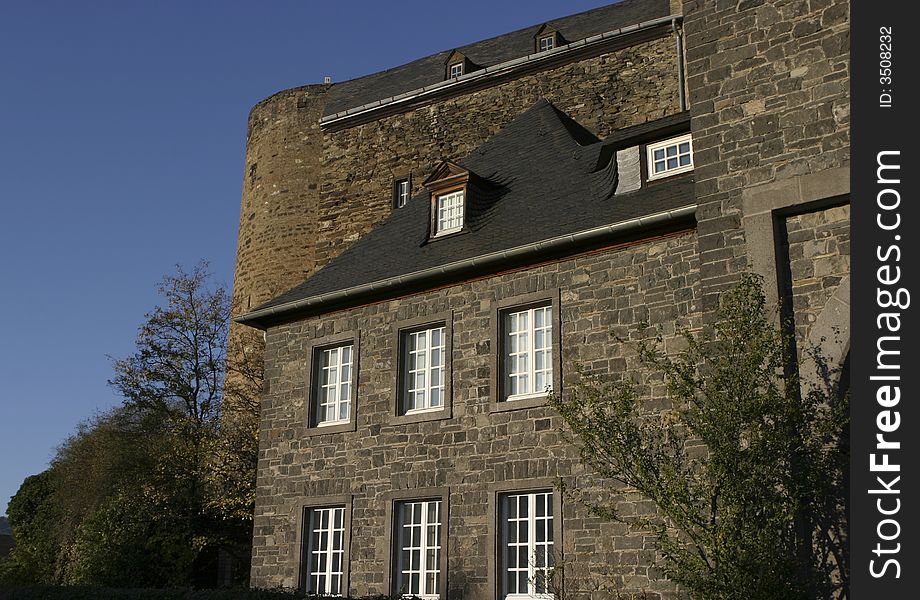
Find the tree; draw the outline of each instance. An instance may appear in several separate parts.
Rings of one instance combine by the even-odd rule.
[[[584,462],[602,477],[621,482],[654,502],[659,513],[653,518],[622,515],[615,509],[616,489],[597,497],[588,490],[567,489],[600,517],[656,531],[664,572],[697,599],[755,598],[776,599],[831,597],[846,572],[846,532],[843,479],[849,462],[845,438],[848,421],[846,398],[832,385],[803,390],[794,368],[790,340],[772,327],[758,278],[747,276],[725,297],[711,335],[695,335],[685,330],[686,350],[672,358],[660,350],[660,339],[638,343],[637,350],[643,366],[665,378],[670,402],[668,410],[645,410],[635,382],[628,378],[615,381],[585,375],[570,394],[552,400]]]
[[[56,569],[57,559],[61,549],[59,530],[55,525],[58,519],[59,513],[52,500],[55,489],[53,477],[50,471],[43,472],[26,478],[8,505],[8,515],[16,545],[9,556],[0,563],[0,581],[19,584],[46,583],[55,583],[58,579]]]
[[[172,570],[185,573],[187,582],[192,582],[219,546],[248,546],[251,533],[252,503],[254,484],[258,418],[256,401],[258,387],[235,383],[230,388],[233,401],[232,419],[224,411],[230,305],[229,296],[223,288],[209,288],[206,264],[201,263],[189,274],[179,267],[176,275],[164,277],[159,289],[167,303],[149,313],[136,341],[137,350],[132,356],[114,361],[115,376],[110,383],[125,397],[125,407],[165,440],[157,463],[145,489],[145,505],[152,507],[159,520],[172,532],[182,531],[190,552],[173,553],[184,562]],[[248,368],[254,378],[262,373],[248,363],[232,362],[229,367],[234,374]]]
[[[138,333],[136,351],[129,357],[113,361],[115,375],[111,383],[124,397],[123,405],[84,422],[57,451],[48,471],[26,480],[10,505],[10,518],[20,550],[0,568],[0,581],[23,583],[74,583],[128,587],[207,586],[215,584],[217,549],[228,548],[245,561],[251,539],[254,488],[261,367],[253,356],[240,356],[226,364],[229,322],[229,300],[224,289],[209,287],[206,265],[200,263],[190,274],[182,270],[164,278],[159,290],[167,301],[148,314]],[[238,375],[225,379],[228,370]]]

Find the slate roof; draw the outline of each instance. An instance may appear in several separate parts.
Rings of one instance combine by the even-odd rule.
[[[443,81],[445,74],[445,62],[452,51],[457,50],[479,67],[483,68],[535,53],[534,38],[542,23],[520,30],[457,48],[443,51],[388,70],[335,84],[329,89],[324,116],[330,115]],[[568,43],[658,18],[668,16],[670,12],[669,0],[625,0],[619,3],[594,9],[546,22],[560,33]]]
[[[509,249],[695,204],[692,174],[675,177],[627,194],[614,195],[616,184],[615,150],[636,143],[636,137],[621,133],[611,136],[612,141],[601,141],[547,101],[541,100],[458,164],[474,173],[476,182],[484,182],[481,193],[470,194],[463,233],[429,240],[429,194],[426,190],[411,198],[405,207],[393,211],[387,219],[298,286],[257,308],[253,312],[301,300]],[[667,131],[688,120],[685,115],[661,120]],[[640,138],[647,138],[655,123],[631,128]],[[243,316],[244,323],[260,324]]]

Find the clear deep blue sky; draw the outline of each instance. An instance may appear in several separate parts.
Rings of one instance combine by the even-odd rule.
[[[467,0],[461,4],[424,1],[329,2],[307,1],[59,1],[3,0],[0,16],[0,515],[24,478],[45,469],[54,452],[82,420],[121,401],[106,383],[111,374],[109,356],[129,355],[144,314],[157,304],[156,283],[177,264],[192,266],[200,259],[208,259],[218,282],[232,284],[248,111],[254,103],[281,89],[321,81],[326,74],[338,82],[401,64],[419,57],[606,4],[611,0]]]

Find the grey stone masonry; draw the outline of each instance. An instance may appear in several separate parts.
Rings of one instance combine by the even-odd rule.
[[[743,190],[757,185],[800,177],[849,164],[849,6],[847,0],[797,0],[722,2],[691,0],[684,2],[688,79],[694,148],[698,228],[700,243],[704,311],[716,307],[719,293],[732,285],[740,271],[750,268],[741,221]]]
[[[795,336],[801,348],[806,350],[809,342],[825,346],[842,340],[820,338],[831,336],[840,337],[845,323],[837,323],[838,329],[813,335],[815,327],[828,305],[833,302],[841,286],[848,283],[850,271],[850,214],[849,205],[845,205],[791,216],[786,219],[786,229],[791,280],[791,298],[795,327]]]
[[[676,327],[699,327],[698,254],[695,231],[684,231],[517,271],[461,283],[425,293],[313,317],[268,329],[266,343],[266,390],[263,403],[252,575],[253,586],[298,586],[301,564],[302,510],[327,498],[348,498],[350,513],[349,591],[356,594],[387,593],[391,532],[387,517],[392,493],[411,497],[415,488],[421,498],[434,493],[449,498],[447,545],[448,597],[485,600],[495,597],[496,494],[503,490],[552,489],[552,482],[560,477],[590,488],[592,479],[579,464],[577,450],[560,437],[561,419],[541,400],[523,403],[514,411],[497,405],[493,373],[500,345],[495,334],[496,307],[542,298],[559,309],[552,320],[559,333],[555,351],[561,352],[562,388],[574,380],[576,364],[600,373],[635,372],[636,356],[615,337],[637,335],[636,324],[644,321],[663,330],[666,348],[677,348]],[[654,569],[653,535],[591,518],[582,507],[558,498],[561,537],[555,544],[573,571],[598,580],[607,571],[622,592],[645,590],[651,598],[678,598],[675,586]],[[399,323],[423,321],[449,319],[450,410],[431,413],[429,418],[409,423],[393,417],[397,380]],[[307,414],[313,340],[344,335],[360,337],[355,405],[356,430],[310,436]],[[627,514],[654,511],[651,505],[625,490],[617,495],[619,508]]]

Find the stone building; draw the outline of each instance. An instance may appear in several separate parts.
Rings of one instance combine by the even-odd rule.
[[[322,593],[402,593],[470,599],[543,597],[548,564],[560,557],[586,579],[610,570],[622,592],[646,591],[651,597],[676,598],[676,588],[655,570],[652,537],[598,520],[554,490],[554,479],[590,483],[574,449],[559,437],[560,419],[546,403],[548,389],[564,392],[575,376],[574,365],[603,374],[629,371],[637,359],[615,339],[644,321],[662,328],[667,348],[679,326],[702,327],[725,290],[747,269],[764,275],[771,301],[788,300],[800,340],[829,340],[824,348],[836,364],[846,361],[849,281],[848,200],[849,121],[848,4],[837,0],[720,3],[627,0],[437,54],[357,80],[289,89],[261,101],[250,114],[234,294],[238,313],[234,336],[253,326],[264,331],[265,384],[251,574],[253,585],[299,587]],[[649,503],[624,491],[619,508],[638,515],[654,510]]]

